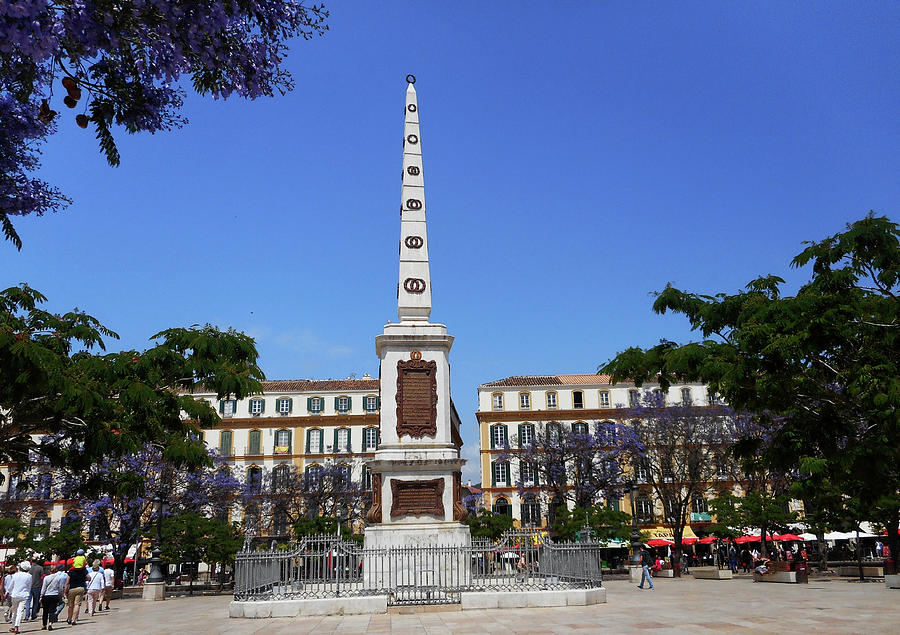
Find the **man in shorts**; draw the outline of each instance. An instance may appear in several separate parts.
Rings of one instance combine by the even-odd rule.
[[[109,605],[112,598],[114,587],[115,569],[111,566],[104,569],[105,583],[105,587],[103,599],[105,600],[105,609],[109,610]]]
[[[72,625],[76,625],[82,603],[85,597],[87,578],[87,569],[85,565],[78,568],[73,567],[68,574],[69,575],[67,598],[68,602],[67,623]],[[84,565],[84,559],[81,564]]]

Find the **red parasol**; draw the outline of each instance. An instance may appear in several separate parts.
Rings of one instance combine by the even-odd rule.
[[[699,541],[700,544],[710,544],[714,543],[717,539],[716,537],[712,536],[706,536],[708,537],[701,538]]]
[[[791,533],[785,533],[787,534],[774,535],[773,539],[777,541],[802,541],[803,539],[802,537]]]
[[[657,538],[647,540],[646,545],[653,547],[673,546],[676,544],[673,542],[665,539]]]
[[[688,537],[682,539],[682,544],[687,545],[691,545],[697,543],[699,539],[695,537]]]

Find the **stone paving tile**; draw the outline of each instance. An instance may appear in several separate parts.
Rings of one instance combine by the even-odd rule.
[[[81,618],[77,627],[60,624],[53,630],[68,635],[102,632],[112,635],[145,635],[149,633],[180,635],[250,635],[380,633],[428,635],[482,635],[486,633],[529,635],[605,632],[617,633],[771,633],[775,635],[802,633],[818,635],[900,633],[900,591],[886,589],[882,584],[857,584],[843,580],[813,581],[808,585],[754,584],[747,578],[728,581],[698,581],[688,578],[657,581],[654,592],[640,591],[624,580],[607,582],[608,604],[594,606],[472,611],[446,610],[382,615],[285,618],[262,620],[228,619],[227,612],[230,596],[179,598],[153,603],[137,599],[114,602],[112,611]],[[23,623],[21,633],[39,633],[40,622]]]

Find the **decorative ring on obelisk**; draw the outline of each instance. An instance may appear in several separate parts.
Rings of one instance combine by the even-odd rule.
[[[411,198],[406,201],[407,208],[410,210],[418,210],[422,208],[422,202],[418,199]]]
[[[408,74],[406,77],[406,81],[411,84],[415,84],[416,82],[416,77],[412,74]]]
[[[409,236],[405,238],[405,245],[409,248],[413,249],[417,249],[422,247],[424,243],[422,237],[418,236]]]
[[[411,134],[407,136],[406,140],[411,144],[417,144],[419,140],[416,134]]]
[[[413,165],[409,166],[408,166],[406,170],[409,175],[411,175],[415,176],[420,174],[420,169],[418,166]]]
[[[404,288],[407,292],[415,294],[420,294],[424,292],[426,287],[426,284],[424,280],[419,278],[407,278],[404,282]]]
[[[413,350],[410,354],[410,359],[413,360],[417,360],[415,361],[421,360],[422,355],[421,352],[417,350]]]
[[[412,104],[412,103],[407,106],[407,110],[412,113],[417,111],[417,108],[416,104]]]

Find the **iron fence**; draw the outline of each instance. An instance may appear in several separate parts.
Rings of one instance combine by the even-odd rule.
[[[601,585],[601,544],[595,542],[555,543],[546,540],[535,529],[506,532],[500,541],[473,540],[471,545],[367,549],[332,535],[309,536],[286,549],[253,550],[247,545],[236,555],[234,595],[236,600],[300,599],[387,595],[389,604],[441,604],[460,603],[460,593],[471,591],[512,591],[549,590],[596,587]]]

